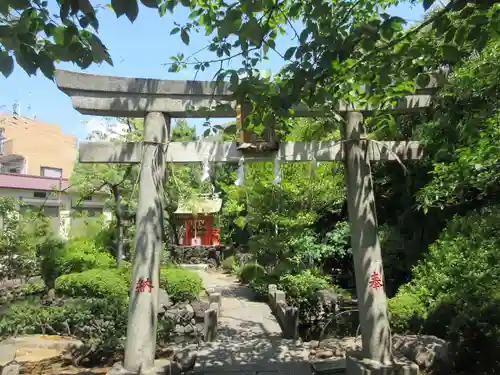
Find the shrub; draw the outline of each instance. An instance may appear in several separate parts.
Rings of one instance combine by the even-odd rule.
[[[168,266],[160,270],[160,287],[166,290],[169,296],[174,302],[183,301],[190,301],[198,298],[203,288],[203,282],[199,275],[192,271],[180,267]]]
[[[37,245],[37,255],[40,261],[40,265],[43,281],[47,288],[52,289],[54,288],[55,280],[59,276],[59,272],[57,269],[57,259],[64,246],[63,240],[53,235],[49,235],[42,241]]]
[[[70,240],[66,246],[60,250],[56,262],[56,266],[60,275],[82,272],[94,268],[106,268],[112,266],[115,262],[109,253],[99,250],[96,246],[94,242],[83,238],[72,240]]]
[[[81,340],[85,345],[80,349],[87,366],[99,363],[108,358],[114,358],[123,350],[127,325],[127,304],[101,299],[74,299],[66,302],[63,306],[51,307],[45,307],[35,304],[11,305],[0,317],[0,339],[12,336],[27,334],[44,334],[48,333],[62,335],[70,335]],[[160,320],[158,326],[158,336],[160,342],[168,341],[173,326],[170,320]]]
[[[232,272],[236,269],[237,265],[236,259],[234,255],[232,255],[223,260],[222,265],[223,270],[226,272]]]
[[[240,267],[238,275],[239,279],[242,283],[248,284],[249,283],[253,280],[266,275],[266,272],[263,266],[262,266],[257,263],[249,263]]]
[[[102,269],[97,268],[78,273],[60,276],[56,281],[56,291],[66,296],[76,297],[93,298],[123,299],[128,297],[129,284],[128,280],[125,276],[123,269],[116,268]]]
[[[32,283],[24,285],[22,287],[19,294],[23,296],[27,296],[40,294],[44,292],[45,287],[43,283],[39,282],[35,283]]]
[[[295,306],[299,308],[300,319],[301,323],[305,323],[310,322],[312,316],[316,316],[319,301],[316,294],[319,290],[331,288],[327,278],[317,274],[308,269],[296,274],[290,274],[280,277],[280,288],[284,290],[286,294],[287,302],[291,305]]]
[[[500,209],[492,208],[463,217],[455,217],[448,225],[439,240],[430,246],[428,256],[413,268],[413,281],[402,287],[390,304],[393,322],[398,329],[415,329],[412,324],[403,320],[417,315],[424,321],[422,332],[438,336],[451,341],[457,355],[456,370],[469,370],[470,366],[491,369],[498,364],[493,360],[495,351],[500,344],[500,295],[498,291],[500,287],[500,231]]]
[[[56,307],[44,307],[37,304],[27,304],[12,306],[0,317],[0,337],[5,337],[26,334],[44,334],[49,333],[53,334],[66,335],[70,334],[83,341],[84,347],[80,349],[86,354],[86,360],[93,362],[99,362],[102,357],[109,357],[123,348],[124,339],[127,323],[127,305],[112,303],[105,300],[79,300]]]
[[[309,304],[315,300],[316,291],[324,289],[332,288],[327,278],[323,276],[315,274],[311,270],[307,269],[297,274],[290,274],[280,277],[280,286],[285,292],[290,303],[291,304],[299,307],[305,304]]]
[[[418,296],[407,287],[406,288],[402,287],[398,292],[395,297],[389,300],[388,305],[390,316],[391,328],[396,332],[405,333],[410,332],[419,333],[422,328],[423,321],[426,316],[426,308]]]
[[[265,276],[260,276],[254,279],[249,282],[249,286],[254,293],[256,298],[263,301],[267,300],[268,296],[268,290],[270,284],[277,284],[278,279],[270,275],[263,275]]]

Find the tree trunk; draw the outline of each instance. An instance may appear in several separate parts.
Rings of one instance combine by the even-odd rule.
[[[120,201],[120,194],[119,190],[118,185],[111,185],[111,189],[114,197],[115,207],[116,229],[115,227],[116,234],[115,232],[116,259],[116,263],[118,267],[122,261],[123,257],[123,226],[122,224],[123,212]]]

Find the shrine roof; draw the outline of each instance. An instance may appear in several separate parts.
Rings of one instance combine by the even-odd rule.
[[[175,214],[182,215],[207,214],[211,214],[220,212],[222,205],[222,200],[219,198],[201,198],[195,198],[180,202],[176,211],[175,210]]]

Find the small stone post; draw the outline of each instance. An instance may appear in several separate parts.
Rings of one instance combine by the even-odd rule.
[[[347,189],[348,212],[351,225],[351,238],[359,311],[360,322],[362,330],[362,345],[364,357],[384,364],[390,364],[390,334],[387,310],[387,301],[384,287],[375,288],[370,285],[372,275],[377,271],[383,286],[384,282],[381,251],[378,235],[377,221],[369,155],[368,150],[368,141],[359,139],[365,135],[362,114],[357,112],[348,112],[345,118],[346,122],[344,138],[345,142],[345,177]]]
[[[135,373],[153,368],[155,356],[159,285],[159,272],[162,249],[163,203],[163,191],[164,187],[166,142],[169,138],[170,120],[163,113],[153,112],[146,115],[144,125],[144,134],[143,153],[139,184],[139,195],[136,218],[135,252],[133,262],[133,272],[131,282],[130,298],[128,316],[127,335],[125,349],[124,366],[126,370]],[[143,292],[136,291],[136,283],[150,279],[152,289],[150,293],[148,285]]]
[[[218,312],[216,306],[212,306],[207,310],[205,311],[204,316],[204,342],[212,342],[216,340],[217,334],[218,316]]]

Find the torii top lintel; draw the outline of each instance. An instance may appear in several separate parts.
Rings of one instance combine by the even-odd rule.
[[[228,83],[216,83],[209,81],[192,81],[131,78],[95,75],[61,70],[57,70],[55,76],[57,86],[71,98],[73,106],[76,110],[83,114],[118,117],[142,117],[149,112],[163,112],[174,118],[235,117],[237,104]],[[442,84],[442,74],[434,74],[429,84],[424,87],[415,86],[417,90],[415,94],[401,98],[393,109],[398,112],[406,112],[418,110],[429,106],[432,92]],[[294,107],[294,117],[314,117],[323,116],[327,113],[319,109],[312,110],[302,103]],[[357,111],[365,113],[371,112],[371,108],[349,108],[344,104],[340,103],[336,112],[343,113],[350,111]]]

